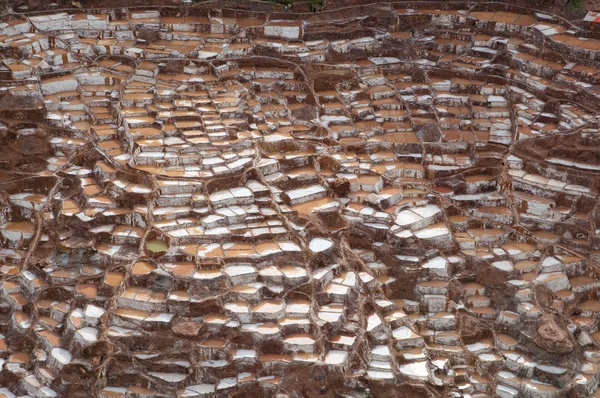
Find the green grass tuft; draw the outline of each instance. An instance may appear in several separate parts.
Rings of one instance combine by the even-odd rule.
[[[571,0],[567,5],[567,9],[570,10],[582,10],[584,7],[584,0]]]
[[[286,5],[291,5],[295,3],[306,3],[317,6],[322,6],[323,4],[323,0],[275,0],[276,3]]]

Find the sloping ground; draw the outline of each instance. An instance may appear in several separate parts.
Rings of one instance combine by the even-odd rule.
[[[600,254],[599,40],[556,16],[498,4],[412,3],[352,7],[332,13],[305,14],[213,9],[119,9],[11,15],[0,25],[1,83],[0,118],[0,397],[201,397],[247,396],[308,397],[528,397],[599,396],[600,343],[597,266]]]

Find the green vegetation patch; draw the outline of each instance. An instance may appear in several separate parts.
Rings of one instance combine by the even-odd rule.
[[[583,10],[584,6],[584,0],[571,0],[567,5],[567,9],[570,10]]]

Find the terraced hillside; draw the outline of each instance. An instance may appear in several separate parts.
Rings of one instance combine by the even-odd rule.
[[[600,397],[599,263],[600,257],[600,35],[547,13],[500,3],[429,2],[380,3],[303,14],[301,9],[280,12],[262,3],[199,5],[8,13],[0,27],[0,397],[480,397]]]

